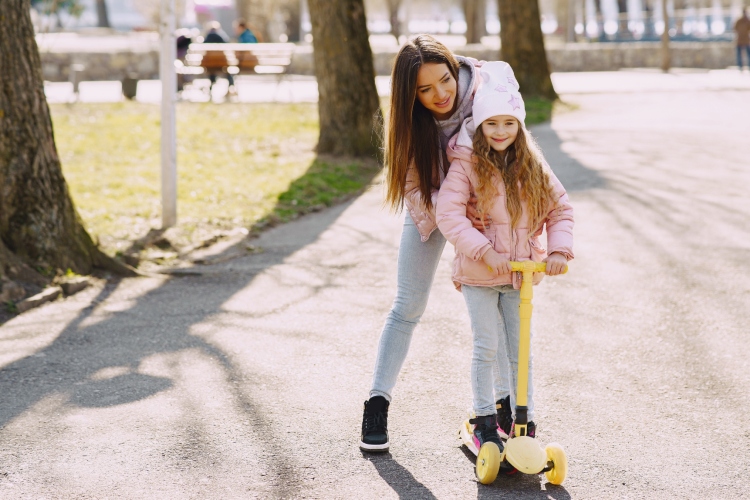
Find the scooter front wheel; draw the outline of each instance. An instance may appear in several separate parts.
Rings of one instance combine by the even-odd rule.
[[[491,442],[487,442],[481,446],[477,457],[475,471],[477,478],[481,484],[490,484],[496,479],[499,469],[501,461],[501,453],[499,448],[496,443]]]
[[[564,449],[558,443],[551,443],[546,446],[545,450],[548,458],[553,464],[552,469],[546,472],[545,475],[548,481],[552,484],[558,485],[562,484],[567,474],[567,458]]]

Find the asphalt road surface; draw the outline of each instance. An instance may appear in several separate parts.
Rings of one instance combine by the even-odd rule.
[[[535,383],[539,441],[562,443],[569,458],[569,476],[562,486],[550,486],[542,476],[515,475],[485,487],[475,480],[471,456],[461,448],[456,431],[471,403],[469,377],[471,338],[465,304],[448,279],[452,248],[446,248],[429,303],[396,388],[390,414],[391,452],[384,455],[365,455],[358,450],[362,404],[368,392],[379,332],[393,298],[401,218],[381,209],[382,187],[375,187],[353,202],[271,230],[253,243],[265,251],[211,266],[184,277],[131,279],[98,287],[22,315],[0,327],[0,498],[423,498],[634,499],[672,498],[729,499],[750,497],[750,206],[750,91],[708,89],[688,86],[638,92],[636,88],[562,96],[577,107],[532,130],[557,174],[568,189],[576,212],[576,256],[567,275],[545,280],[535,291]]]

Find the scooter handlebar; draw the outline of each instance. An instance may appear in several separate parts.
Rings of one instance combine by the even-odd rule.
[[[525,261],[521,262],[511,261],[510,263],[512,271],[517,271],[522,272],[526,271],[539,272],[546,273],[546,263],[542,262]],[[567,273],[569,267],[566,265],[562,273],[563,274]]]

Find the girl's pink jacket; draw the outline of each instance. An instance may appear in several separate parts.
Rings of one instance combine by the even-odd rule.
[[[473,120],[468,118],[458,134],[451,139],[448,150],[448,157],[451,162],[450,170],[441,186],[437,199],[436,217],[438,227],[443,234],[456,248],[452,277],[457,289],[463,284],[478,286],[494,286],[511,284],[516,288],[520,287],[520,273],[514,273],[498,275],[490,271],[481,258],[491,247],[508,260],[517,261],[533,260],[540,263],[549,253],[558,252],[566,256],[569,261],[573,258],[573,210],[565,190],[550,168],[548,171],[555,195],[556,202],[550,205],[546,225],[548,250],[538,241],[544,227],[535,228],[532,232],[527,227],[527,204],[522,201],[522,215],[517,228],[512,229],[505,201],[506,186],[499,179],[497,185],[499,195],[488,213],[492,221],[482,233],[474,228],[466,215],[466,205],[477,184],[477,178],[473,166],[472,152]],[[539,273],[535,278],[534,283],[541,281],[543,275]]]

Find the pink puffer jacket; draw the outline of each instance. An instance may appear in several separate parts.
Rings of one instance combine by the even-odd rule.
[[[432,210],[426,209],[420,189],[418,172],[412,164],[407,170],[404,194],[404,203],[420,235],[423,242],[427,241],[432,233],[437,228],[435,212],[438,190],[432,189]],[[471,95],[471,99],[465,102],[460,102],[459,106],[468,108],[465,116],[470,116],[473,99],[480,82],[479,70],[484,62],[468,57],[463,58],[473,66],[473,73]],[[445,175],[441,168],[436,168],[434,182],[439,187],[443,182]]]
[[[490,271],[482,259],[485,252],[492,248],[508,260],[517,261],[533,260],[540,263],[549,253],[558,252],[566,256],[569,261],[573,258],[573,211],[564,188],[550,169],[548,173],[553,186],[556,202],[550,206],[546,224],[548,250],[539,241],[543,226],[531,231],[525,226],[528,219],[526,204],[522,202],[522,215],[517,228],[512,229],[505,201],[506,186],[499,180],[497,186],[500,195],[488,214],[492,221],[482,233],[474,228],[466,215],[466,205],[477,184],[477,178],[473,166],[471,133],[474,123],[468,118],[459,133],[451,139],[448,151],[451,167],[439,191],[436,215],[438,227],[443,234],[456,248],[452,278],[458,290],[462,284],[481,286],[494,286],[511,284],[516,288],[520,287],[520,273],[497,275]],[[534,277],[537,284],[544,276],[540,273]]]

